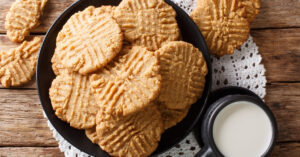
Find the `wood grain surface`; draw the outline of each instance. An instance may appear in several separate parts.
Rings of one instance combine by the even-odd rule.
[[[261,53],[266,70],[267,68],[266,74],[268,82],[280,82],[289,81],[287,82],[296,81],[300,81],[300,44],[299,46],[300,40],[300,28],[292,28],[290,29],[277,29],[257,30],[252,30],[251,34],[254,38],[255,43],[259,46],[259,50]],[[299,18],[300,20],[300,13]]]
[[[260,13],[257,18],[252,24],[252,29],[251,34],[259,48],[266,70],[266,74],[268,82],[267,87],[267,95],[264,100],[274,113],[278,123],[278,138],[277,143],[271,157],[298,157],[300,153],[300,54],[300,0],[262,0],[262,7]],[[35,78],[31,82],[23,86],[16,88],[6,89],[0,86],[0,157],[5,156],[21,157],[22,156],[48,156],[59,157],[63,155],[58,148],[58,144],[52,136],[52,132],[48,128],[46,119],[44,117],[36,89]],[[64,9],[76,0],[49,0],[45,9],[45,13],[41,19],[41,25],[33,30],[34,33],[43,36],[56,18]],[[5,34],[4,21],[7,11],[14,0],[0,0],[0,51],[6,51],[19,45],[10,41]]]
[[[276,28],[295,27],[299,27],[300,25],[300,17],[299,19],[300,11],[300,4],[299,0],[261,0],[261,6],[260,13],[250,27],[255,29],[272,28]]]
[[[43,113],[38,96],[37,91],[29,89],[25,90],[9,89],[0,89],[0,109],[0,127],[1,125],[0,134],[0,147],[5,146],[57,146],[57,142],[53,139],[52,134],[47,125],[47,120],[43,117]]]
[[[271,157],[299,157],[300,147],[300,143],[298,142],[290,142],[286,143],[277,143],[277,144],[274,149],[271,155]]]
[[[10,157],[62,157],[64,156],[62,152],[56,147],[4,147],[0,148],[0,156],[3,157],[9,156]]]
[[[278,141],[280,142],[295,141],[300,141],[300,133],[299,135],[300,127],[300,83],[275,83],[273,84],[267,85],[267,94],[265,98],[265,100],[267,104],[271,109],[275,115],[278,125]]]

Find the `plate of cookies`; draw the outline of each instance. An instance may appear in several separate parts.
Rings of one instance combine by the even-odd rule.
[[[37,82],[40,99],[45,113],[51,123],[61,136],[81,151],[93,156],[131,156],[135,157],[157,155],[169,149],[179,142],[191,132],[203,113],[211,87],[211,66],[209,53],[205,41],[195,23],[180,7],[168,0],[85,0],[81,0],[76,2],[62,13],[47,32],[40,51],[37,67]]]

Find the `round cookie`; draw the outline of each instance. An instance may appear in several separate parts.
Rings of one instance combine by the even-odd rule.
[[[97,123],[96,131],[99,138],[99,146],[108,153],[112,156],[125,157],[145,157],[150,155],[157,147],[160,140],[163,130],[163,125],[160,113],[156,105],[151,105],[143,110],[132,115],[123,117],[114,118],[107,120],[102,121],[101,116],[97,115]],[[101,120],[98,119],[99,117]]]
[[[211,53],[217,56],[222,56],[226,54],[232,54],[236,48],[238,48],[247,40],[249,36],[250,28],[249,23],[245,17],[245,8],[241,5],[240,1],[228,0],[198,0],[197,6],[190,15],[195,22],[198,26],[206,40],[207,45]]]
[[[185,107],[187,108],[177,110],[175,109],[170,109],[165,106],[166,105],[160,104],[159,105],[159,110],[160,110],[165,130],[174,126],[178,123],[182,121],[187,115],[189,111],[190,107],[190,106]]]
[[[46,5],[47,0],[16,0],[12,5],[9,11],[6,16],[5,23],[5,29],[6,27],[8,37],[11,41],[16,42],[22,42],[26,36],[28,36],[31,30],[36,27],[40,24],[38,20],[41,15],[45,5]]]
[[[142,109],[149,105],[150,102],[156,98],[159,92],[160,88],[160,82],[161,78],[159,74],[159,69],[158,60],[154,53],[150,51],[143,47],[137,46],[129,47],[131,46],[124,46],[124,47],[118,56],[111,62],[105,67],[95,74],[91,75],[91,84],[92,90],[95,95],[96,101],[100,108],[99,112],[103,113],[103,116],[109,117],[112,116],[125,116],[137,112]]]
[[[246,12],[246,16],[249,22],[251,23],[256,17],[259,13],[259,10],[261,6],[260,0],[241,0],[242,5],[245,7]]]
[[[77,71],[81,74],[87,74],[95,71],[103,67],[110,61],[118,54],[122,47],[123,35],[119,26],[109,13],[103,13],[94,7],[90,6],[84,10],[77,13],[71,16],[57,36],[55,53],[57,53],[57,59],[62,63],[64,67],[71,68],[75,71]]]
[[[157,56],[158,54],[160,69],[161,67],[160,73],[162,78],[161,85],[162,86],[157,100],[168,108],[171,109],[184,109],[197,101],[202,95],[203,90],[205,85],[205,77],[208,72],[206,62],[200,51],[191,44],[181,41],[174,41],[166,44],[163,47],[156,51]]]
[[[94,127],[96,122],[95,120],[98,109],[98,105],[95,103],[94,96],[90,90],[89,76],[85,76],[75,73],[68,73],[64,74],[59,74],[53,81],[50,89],[49,90],[49,96],[51,100],[52,106],[55,111],[55,115],[64,121],[68,122],[73,127],[79,129],[86,129]]]
[[[99,140],[99,138],[96,131],[96,127],[91,127],[93,128],[87,129],[86,128],[85,133],[87,137],[92,143],[97,144],[98,144]]]
[[[121,27],[121,28],[124,33],[125,38],[129,41],[134,45],[146,46],[150,50],[157,50],[162,45],[168,41],[174,41],[178,39],[180,32],[175,18],[176,14],[175,10],[170,6],[163,1],[165,0],[149,0],[145,1],[135,0],[123,0],[115,10],[113,15]]]
[[[1,84],[5,87],[15,86],[19,86],[26,83],[30,81],[35,72],[38,55],[42,42],[42,38],[38,37],[35,37],[29,41],[25,41],[19,46],[18,47],[7,52],[0,52],[0,80]]]

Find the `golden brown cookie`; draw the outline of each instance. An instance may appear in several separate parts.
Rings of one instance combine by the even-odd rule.
[[[87,74],[95,71],[103,67],[110,61],[118,54],[122,47],[123,36],[121,30],[119,26],[109,13],[97,13],[100,11],[96,11],[95,7],[91,6],[84,10],[72,15],[70,19],[68,20],[59,33],[57,39],[55,52],[57,56],[56,58],[62,63],[64,67],[71,68],[75,71],[77,71],[81,74]],[[52,63],[56,62],[52,59]]]
[[[55,74],[56,75],[60,75],[58,74],[67,72],[69,73],[73,71],[72,70],[71,68],[67,68],[63,66],[58,58],[55,57],[57,57],[57,53],[54,53],[53,57],[52,58],[52,68]],[[114,6],[106,5],[108,6],[103,6],[96,8],[95,7],[94,14],[96,15],[106,13],[112,14],[113,9],[117,8]],[[59,34],[61,35],[64,33]],[[61,40],[60,38],[59,40]]]
[[[138,111],[148,106],[150,102],[156,98],[159,92],[160,88],[160,82],[161,78],[159,74],[159,69],[157,57],[155,56],[153,52],[149,51],[145,48],[138,46],[125,46],[117,57],[105,67],[96,74],[91,75],[91,86],[96,98],[96,101],[99,106],[102,113],[108,116],[117,116],[128,115]]]
[[[179,35],[179,29],[175,18],[176,14],[175,10],[170,6],[163,1],[165,0],[149,0],[145,1],[137,0],[123,0],[115,10],[114,12],[114,16],[117,21],[120,25],[123,32],[124,32],[125,38],[129,41],[134,45],[146,46],[150,50],[156,50],[162,46],[165,42],[170,41],[174,41],[178,39]]]
[[[116,7],[116,6],[107,5],[103,5],[103,6],[96,8],[95,9],[95,13],[96,15],[99,14],[107,13],[112,15],[114,10]]]
[[[61,119],[69,123],[73,127],[79,129],[87,129],[95,126],[95,121],[96,115],[98,111],[98,105],[95,103],[94,96],[90,90],[89,76],[85,76],[75,73],[67,74],[62,74],[57,76],[53,81],[50,89],[49,90],[49,96],[51,100],[52,106],[55,111],[55,114]]]
[[[196,102],[202,95],[203,90],[205,85],[205,77],[208,72],[206,62],[201,52],[191,44],[186,42],[180,41],[174,41],[166,44],[163,47],[156,51],[156,53],[159,57],[160,73],[162,78],[161,89],[159,94],[158,101],[163,104],[170,109],[184,109],[188,106]]]
[[[31,30],[39,25],[39,18],[42,14],[43,9],[46,4],[47,0],[16,0],[12,5],[9,11],[6,16],[5,25],[6,31],[7,29],[7,34],[10,40],[16,42],[22,42],[26,36],[28,36]]]
[[[57,76],[61,74],[64,74],[69,73],[69,74],[73,72],[74,71],[70,68],[67,68],[63,66],[63,64],[55,57],[57,57],[57,53],[54,53],[53,57],[52,58],[52,69],[55,75]]]
[[[165,106],[166,105],[160,104],[159,105],[159,110],[160,110],[165,130],[174,126],[178,123],[182,121],[187,115],[189,111],[190,107],[190,106],[185,107],[187,108],[181,109],[170,109]]]
[[[19,86],[30,81],[35,72],[38,54],[39,50],[41,46],[42,40],[40,37],[34,37],[33,39],[29,41],[25,41],[19,46],[18,47],[7,52],[0,52],[0,80],[1,84],[5,87],[15,86]]]
[[[87,129],[86,128],[85,133],[89,140],[93,143],[98,144],[99,140],[99,138],[96,131],[96,127],[91,127],[93,128]]]
[[[97,115],[97,134],[99,138],[99,146],[108,153],[113,156],[124,157],[145,157],[150,155],[157,147],[160,140],[161,135],[163,131],[163,125],[160,113],[156,105],[151,105],[143,110],[132,115],[128,116],[115,118],[103,121],[102,121],[101,116]],[[99,122],[98,118],[101,119]]]
[[[259,13],[259,10],[261,6],[260,0],[241,0],[242,5],[245,7],[246,11],[246,16],[247,18],[250,23],[254,20]]]
[[[249,35],[250,28],[249,23],[245,17],[245,10],[239,1],[233,0],[198,0],[197,6],[190,15],[195,22],[198,26],[206,40],[207,45],[209,49],[210,53],[214,54],[217,56],[222,56],[226,54],[230,54],[234,53],[234,49],[238,48],[248,39]]]

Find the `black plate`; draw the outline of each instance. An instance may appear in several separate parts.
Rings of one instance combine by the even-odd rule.
[[[56,36],[71,15],[91,5],[97,6],[106,5],[118,5],[121,0],[80,0],[72,5],[62,13],[58,19],[56,20],[47,33],[40,51],[37,67],[37,84],[39,96],[44,110],[51,123],[58,132],[63,137],[70,143],[77,148],[82,151],[94,156],[99,156],[104,157],[109,155],[98,147],[99,146],[90,142],[85,136],[84,131],[75,129],[70,126],[56,117],[51,105],[48,91],[52,81],[55,77],[51,67],[51,59],[55,48]],[[157,155],[169,149],[179,142],[189,134],[194,127],[203,111],[211,88],[211,66],[209,53],[205,41],[196,25],[182,9],[169,0],[164,0],[176,10],[177,14],[176,18],[184,41],[191,43],[202,51],[208,66],[208,74],[206,77],[206,83],[202,98],[197,101],[191,108],[190,111],[185,119],[177,125],[169,129],[163,134],[157,150],[152,155]]]

